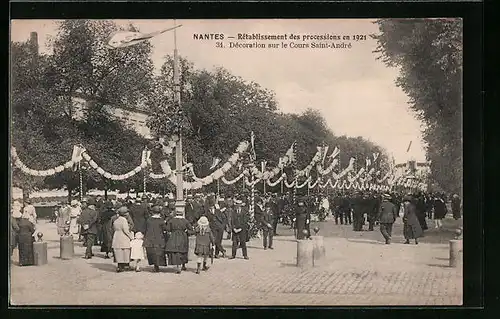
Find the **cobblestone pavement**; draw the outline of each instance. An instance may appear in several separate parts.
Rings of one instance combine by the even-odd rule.
[[[296,267],[296,243],[291,236],[280,236],[275,238],[275,250],[263,250],[259,239],[252,240],[249,244],[250,261],[239,258],[233,260],[217,259],[208,271],[198,275],[194,274],[195,262],[189,262],[187,271],[179,275],[174,274],[171,268],[164,268],[161,273],[155,273],[146,265],[141,273],[130,272],[116,273],[114,264],[108,259],[103,259],[98,247],[94,247],[95,258],[88,260],[82,259],[84,248],[77,242],[75,249],[76,255],[74,259],[65,261],[59,259],[59,243],[54,224],[42,222],[38,227],[45,235],[48,245],[49,264],[43,266],[23,267],[16,266],[17,254],[15,250],[11,270],[11,304],[16,305],[324,305],[462,305],[462,268],[448,268],[448,245],[423,243],[416,245],[405,245],[396,242],[388,246],[372,238],[378,236],[375,232],[349,234],[345,237],[324,238],[326,249],[326,258],[321,266],[310,269],[300,269]],[[224,244],[230,251],[230,242],[225,240]]]

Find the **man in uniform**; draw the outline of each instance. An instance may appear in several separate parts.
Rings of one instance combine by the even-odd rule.
[[[78,219],[78,222],[81,226],[81,234],[84,239],[84,243],[86,250],[84,258],[87,259],[91,259],[93,255],[92,252],[92,248],[95,242],[95,238],[97,234],[97,212],[95,208],[95,199],[91,198],[85,201],[82,201],[83,209],[81,214]]]
[[[379,211],[378,219],[380,223],[380,230],[385,240],[385,244],[390,244],[391,240],[393,223],[394,223],[398,215],[398,211],[396,206],[390,201],[392,196],[388,194],[384,194],[382,199],[382,203],[380,204]]]
[[[241,247],[244,259],[249,259],[247,251],[246,241],[247,237],[248,229],[248,211],[246,208],[242,208],[242,201],[242,199],[235,200],[235,208],[232,214],[231,220],[232,240],[232,255],[229,259],[235,259],[238,247]]]

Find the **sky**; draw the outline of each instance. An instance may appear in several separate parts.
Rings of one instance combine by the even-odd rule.
[[[279,108],[283,113],[300,113],[308,108],[316,109],[324,116],[330,129],[337,135],[361,136],[385,148],[398,164],[411,159],[425,162],[425,151],[421,136],[421,122],[417,120],[408,105],[408,96],[394,84],[399,69],[386,67],[373,51],[378,43],[368,35],[378,33],[378,26],[368,19],[307,19],[226,20],[177,20],[176,24],[183,24],[176,31],[178,53],[194,63],[195,68],[209,70],[221,66],[248,81],[254,81],[275,92]],[[11,41],[27,41],[31,32],[37,31],[41,52],[48,53],[47,39],[57,35],[56,20],[11,20]],[[254,33],[274,35],[289,34],[300,35],[300,40],[259,41],[264,44],[285,42],[289,48],[268,49],[230,48],[228,42],[251,43],[256,41],[239,41],[227,38]],[[351,49],[290,48],[292,42],[296,44],[317,43],[322,41],[302,40],[303,35],[343,35],[365,35],[367,40],[353,41],[334,41],[338,43],[351,43]],[[149,40],[153,46],[152,58],[156,67],[160,67],[166,54],[172,54],[174,47],[174,36],[172,30]],[[174,20],[114,20],[120,25],[134,24],[142,33],[158,31],[174,25]],[[224,34],[224,48],[216,48],[216,40],[195,40],[193,34]],[[411,140],[412,144],[409,152],[406,151]]]

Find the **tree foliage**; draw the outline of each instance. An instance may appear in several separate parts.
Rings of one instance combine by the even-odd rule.
[[[381,34],[373,36],[378,42],[378,47],[376,51],[381,59],[389,66],[396,66],[400,68],[400,74],[395,83],[409,96],[409,105],[419,119],[425,123],[423,137],[427,147],[427,157],[431,162],[432,179],[444,190],[450,192],[461,192],[462,178],[462,62],[463,47],[462,19],[385,19],[376,21]]]
[[[106,106],[119,107],[125,110],[144,110],[149,113],[148,125],[155,137],[169,135],[172,122],[171,112],[174,108],[173,58],[167,55],[159,74],[154,76],[151,58],[151,46],[147,42],[117,50],[108,49],[105,44],[110,33],[120,29],[110,21],[88,20],[68,20],[60,23],[57,35],[50,44],[53,52],[49,55],[36,55],[27,43],[12,43],[12,142],[22,160],[33,169],[45,169],[52,168],[68,160],[74,144],[83,144],[92,158],[105,170],[115,174],[122,174],[138,166],[145,144],[152,150],[152,172],[161,173],[159,161],[163,156],[159,150],[110,113]],[[352,155],[364,164],[364,158],[375,152],[384,152],[380,147],[360,137],[354,138],[333,135],[320,112],[310,109],[300,114],[284,114],[279,112],[275,94],[254,82],[247,81],[220,67],[212,71],[196,69],[192,62],[180,56],[181,99],[183,114],[183,148],[188,162],[193,162],[196,175],[202,177],[211,173],[210,166],[214,156],[226,161],[242,140],[249,140],[251,132],[255,133],[255,149],[258,161],[267,160],[267,167],[274,167],[293,142],[297,142],[297,168],[304,168],[309,162],[319,146],[324,143],[341,148],[340,159],[344,168]],[[79,173],[68,170],[45,179],[28,177],[14,169],[14,183],[29,188],[40,187],[59,188],[66,187],[70,192],[79,188]],[[143,172],[123,182],[106,180],[92,169],[84,169],[84,189],[143,190]],[[148,179],[148,189],[161,192],[175,190],[169,181]],[[75,97],[83,98],[86,103],[80,118],[74,102]],[[223,190],[238,190],[242,184],[227,187],[220,183]],[[240,172],[234,167],[229,173],[229,180]],[[207,188],[215,192],[216,183]],[[176,165],[171,157],[171,166]],[[129,30],[137,31],[132,25]]]

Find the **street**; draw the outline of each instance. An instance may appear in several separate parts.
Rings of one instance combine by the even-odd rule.
[[[462,268],[448,268],[448,241],[452,237],[451,229],[456,221],[448,218],[445,223],[451,228],[440,230],[430,229],[418,245],[403,245],[400,220],[394,226],[393,245],[384,245],[378,227],[372,232],[353,232],[350,225],[335,225],[333,221],[318,223],[325,233],[326,259],[323,266],[305,270],[296,267],[296,243],[286,226],[280,226],[278,232],[282,235],[275,237],[274,250],[263,250],[260,239],[254,239],[248,244],[250,260],[244,260],[239,250],[236,260],[216,259],[209,270],[198,275],[194,273],[196,262],[190,261],[187,271],[177,276],[171,267],[162,269],[161,273],[153,273],[151,267],[142,262],[144,270],[139,273],[132,272],[116,273],[112,259],[104,259],[98,247],[94,247],[95,257],[89,260],[82,259],[84,249],[79,242],[75,244],[75,258],[71,260],[59,260],[59,242],[54,223],[39,221],[38,229],[44,233],[44,238],[48,243],[48,264],[41,266],[17,267],[17,249],[14,254],[11,272],[11,305],[324,305],[462,305]],[[224,246],[229,252],[231,242],[224,239]]]

